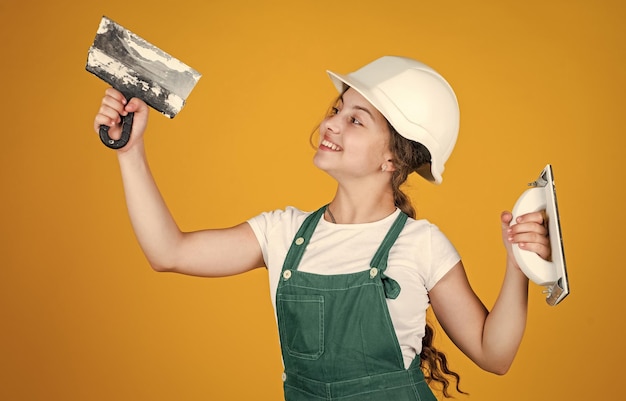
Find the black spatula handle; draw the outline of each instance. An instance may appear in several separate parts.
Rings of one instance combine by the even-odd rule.
[[[100,138],[104,145],[112,149],[119,149],[123,147],[127,144],[129,140],[133,122],[134,113],[129,113],[125,116],[122,116],[122,131],[121,138],[117,140],[110,138],[108,134],[109,127],[105,125],[100,125],[99,130],[99,134]]]

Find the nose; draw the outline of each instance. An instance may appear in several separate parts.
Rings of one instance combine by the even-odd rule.
[[[334,133],[336,134],[340,132],[340,130],[341,124],[337,114],[331,114],[324,119],[322,123],[322,132],[329,133]]]

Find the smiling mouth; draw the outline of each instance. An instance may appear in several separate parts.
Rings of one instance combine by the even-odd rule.
[[[324,138],[321,142],[320,146],[330,149],[334,151],[342,151],[343,149],[339,146],[325,139]]]

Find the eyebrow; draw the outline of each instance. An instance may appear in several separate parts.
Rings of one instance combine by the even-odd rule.
[[[370,110],[362,106],[356,105],[351,108],[358,110],[361,110],[367,113],[373,121],[376,121],[373,114],[372,114]]]
[[[353,107],[352,105],[352,109],[360,110],[363,111],[368,114],[372,121],[376,121],[376,120],[372,112],[367,108],[363,106],[358,105],[354,105]],[[343,98],[343,96],[341,96],[339,100],[341,104],[345,106],[345,102]]]

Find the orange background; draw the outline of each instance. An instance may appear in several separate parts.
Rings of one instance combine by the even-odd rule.
[[[461,134],[439,188],[413,178],[408,189],[422,216],[438,224],[462,253],[473,287],[489,307],[494,302],[502,276],[504,254],[499,237],[499,212],[510,207],[548,162],[554,166],[572,294],[558,307],[546,306],[539,286],[531,285],[529,322],[522,346],[511,371],[502,378],[479,370],[439,332],[439,339],[471,400],[522,400],[617,399],[621,393],[621,370],[626,354],[623,337],[625,275],[620,251],[626,199],[623,187],[625,135],[623,130],[626,49],[625,6],[618,0],[501,1],[317,0],[151,2],[146,0],[95,2],[62,0],[31,2],[2,0],[0,18],[3,123],[0,144],[0,206],[3,216],[0,231],[0,400],[277,400],[282,397],[280,353],[265,271],[214,280],[151,272],[135,240],[127,218],[115,154],[100,143],[91,124],[106,85],[84,70],[87,52],[102,14],[108,16],[204,73],[183,111],[172,121],[153,112],[146,142],[154,174],[179,225],[186,230],[233,225],[262,211],[293,205],[310,210],[332,199],[333,181],[312,166],[308,136],[335,94],[324,69],[347,73],[386,53],[415,57],[437,68],[455,87],[462,109]]]

